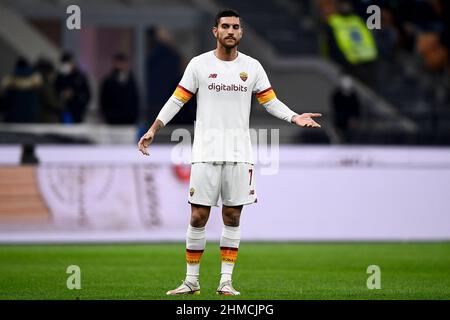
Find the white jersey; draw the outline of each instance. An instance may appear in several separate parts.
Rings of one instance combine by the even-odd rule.
[[[249,120],[252,94],[256,92],[260,104],[276,98],[264,69],[258,61],[238,51],[237,58],[232,61],[224,61],[217,58],[212,50],[193,58],[188,65],[182,79],[174,93],[175,97],[185,103],[195,94],[197,95],[197,109],[191,162],[208,162],[215,161],[244,162],[253,163],[249,126]]]

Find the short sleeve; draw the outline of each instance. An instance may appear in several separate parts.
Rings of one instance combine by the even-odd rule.
[[[258,60],[257,62],[256,60],[257,66],[256,68],[257,74],[256,80],[253,91],[256,93],[258,93],[268,89],[272,87],[270,83],[267,75],[263,67]]]
[[[179,84],[179,86],[180,86],[193,94],[195,94],[198,88],[198,80],[196,68],[196,60],[194,57],[189,63],[186,68],[182,78]]]
[[[256,97],[259,103],[264,105],[265,104],[275,99],[276,99],[276,97],[275,93],[272,88],[266,73],[264,69],[261,64],[257,61],[257,76],[253,91],[256,93]]]

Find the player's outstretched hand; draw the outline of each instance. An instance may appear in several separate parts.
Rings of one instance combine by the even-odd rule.
[[[299,115],[298,115],[293,118],[292,122],[302,127],[315,127],[319,128],[322,126],[313,120],[313,118],[320,117],[323,115],[319,113],[304,113]]]
[[[148,148],[147,150],[148,146],[152,143],[154,137],[154,133],[150,131],[149,131],[142,136],[138,143],[138,147],[140,151],[141,151],[143,155],[149,155]]]

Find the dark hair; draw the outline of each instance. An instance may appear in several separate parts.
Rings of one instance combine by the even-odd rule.
[[[236,17],[240,18],[240,17],[239,13],[235,10],[231,9],[225,9],[220,11],[216,14],[215,21],[215,27],[218,27],[219,22],[222,17]]]
[[[14,75],[21,76],[30,76],[33,72],[33,70],[31,66],[27,60],[23,57],[19,57],[16,61],[14,69]]]
[[[63,52],[60,59],[61,63],[73,62],[73,57],[71,53],[67,51]]]
[[[20,69],[29,68],[30,66],[30,65],[26,58],[19,56],[16,61],[15,63],[15,67],[16,69]]]
[[[34,68],[35,68],[36,71],[46,76],[50,74],[54,71],[54,66],[52,62],[46,58],[44,57],[40,57],[35,64]]]

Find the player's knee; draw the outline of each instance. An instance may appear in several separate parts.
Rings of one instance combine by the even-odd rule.
[[[232,207],[224,206],[222,210],[222,215],[224,224],[228,226],[235,227],[239,226],[241,213],[242,209],[242,206]]]
[[[191,220],[190,222],[191,226],[195,227],[200,228],[205,226],[207,221],[207,216],[203,214],[199,211],[195,211],[191,213]]]
[[[224,212],[223,217],[223,221],[225,225],[235,227],[239,226],[240,220],[240,215],[239,213],[229,212]]]

